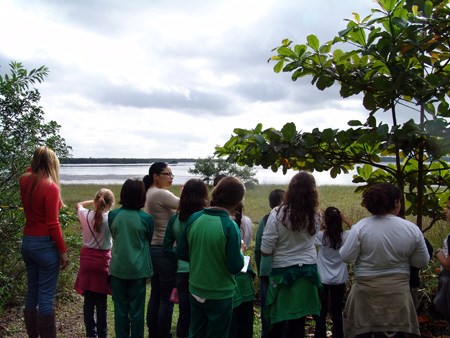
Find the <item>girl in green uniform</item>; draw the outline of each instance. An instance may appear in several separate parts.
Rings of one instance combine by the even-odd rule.
[[[224,177],[212,192],[212,199],[209,207],[191,216],[188,220],[178,242],[177,253],[178,258],[189,261],[190,265],[189,285],[191,310],[190,337],[227,338],[231,322],[233,306],[233,298],[236,282],[235,275],[242,270],[244,264],[243,249],[245,252],[245,246],[241,241],[240,231],[235,222],[230,219],[229,215],[243,199],[245,191],[245,186],[240,180],[234,177]]]
[[[112,290],[114,305],[115,332],[117,337],[131,337],[142,338],[144,334],[144,318],[145,308],[146,278],[152,276],[152,265],[150,255],[150,245],[153,234],[153,220],[152,216],[140,210],[145,204],[145,187],[143,181],[139,179],[127,179],[122,187],[120,195],[120,203],[122,207],[109,212],[108,221],[113,239],[112,256],[110,266],[110,273],[112,277]]]
[[[173,245],[177,242],[187,220],[194,213],[203,210],[208,204],[208,189],[204,182],[200,179],[191,179],[186,182],[183,188],[180,198],[180,202],[178,212],[171,217],[166,229],[163,245],[163,251],[173,263],[178,265],[177,273],[176,288],[179,305],[179,316],[177,324],[177,337],[188,337],[189,333],[190,319],[189,280],[189,263],[178,259],[176,255],[176,246]]]

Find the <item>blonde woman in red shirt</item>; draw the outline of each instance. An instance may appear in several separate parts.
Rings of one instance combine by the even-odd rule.
[[[56,155],[50,148],[43,146],[35,150],[31,163],[31,167],[20,179],[20,191],[26,219],[23,235],[22,250],[22,255],[27,271],[27,293],[24,313],[27,332],[30,337],[56,337],[55,311],[53,307],[59,271],[65,269],[68,264],[68,259],[58,216],[60,209],[63,205],[60,195],[59,166],[59,161]]]

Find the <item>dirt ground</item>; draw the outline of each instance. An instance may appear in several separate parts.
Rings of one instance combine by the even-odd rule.
[[[56,321],[57,333],[58,338],[70,338],[85,337],[83,314],[83,299],[80,295],[76,294],[69,300],[55,300]],[[0,337],[28,338],[23,318],[22,308],[16,307],[6,309],[0,316]],[[429,321],[419,316],[419,320],[421,323],[421,329],[422,337],[429,338],[450,338],[446,322],[441,320],[433,320]],[[314,337],[314,327],[312,326],[307,328],[306,337]],[[108,336],[113,337],[114,332],[108,332]],[[331,336],[331,332],[329,330],[326,335]]]
[[[68,338],[85,337],[83,315],[83,300],[81,296],[77,295],[71,300],[55,301],[57,335],[60,338]],[[0,315],[0,337],[28,338],[23,317],[22,308],[17,307],[8,309]]]

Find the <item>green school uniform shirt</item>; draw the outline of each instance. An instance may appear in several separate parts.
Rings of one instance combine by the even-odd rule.
[[[129,209],[122,207],[121,208],[110,211],[108,215],[108,223],[114,240],[111,253],[112,256],[110,264],[110,274],[117,278],[126,279],[136,279],[150,277],[153,273],[150,252],[150,245],[153,234],[153,220],[152,216],[140,210]]]
[[[172,262],[178,266],[177,273],[185,273],[189,272],[189,263],[185,261],[178,259],[176,255],[176,248],[174,245],[175,242],[178,243],[178,240],[185,225],[186,222],[180,221],[178,212],[171,217],[167,226],[163,242],[163,251]]]
[[[230,220],[228,212],[222,209],[208,208],[192,215],[188,220],[178,242],[177,253],[178,258],[184,260],[189,261],[190,265],[189,289],[191,293],[202,298],[211,299],[223,299],[233,297],[236,283],[235,275],[242,270],[244,263],[244,258],[240,248],[240,244],[241,240],[239,228],[234,221]]]

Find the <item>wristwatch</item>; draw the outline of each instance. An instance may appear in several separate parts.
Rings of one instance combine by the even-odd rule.
[[[441,253],[441,249],[437,249],[434,253],[434,257],[436,257],[436,256],[440,251]]]

